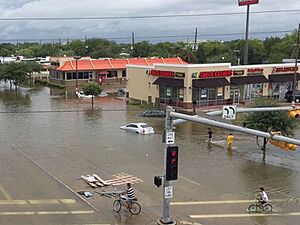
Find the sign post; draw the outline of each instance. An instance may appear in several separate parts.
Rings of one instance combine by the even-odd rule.
[[[246,65],[248,65],[248,41],[249,25],[249,19],[250,9],[250,5],[254,4],[258,4],[259,2],[259,0],[238,0],[238,5],[241,6],[247,6],[247,10],[246,23],[246,31],[245,38],[244,55],[244,60],[243,64]]]

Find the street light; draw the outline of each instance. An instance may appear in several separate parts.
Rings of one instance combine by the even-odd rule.
[[[78,90],[78,60],[82,57],[80,56],[74,56],[74,58],[76,61],[76,68],[75,66],[76,70],[76,90]]]

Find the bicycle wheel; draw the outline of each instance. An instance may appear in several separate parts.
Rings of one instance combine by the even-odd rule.
[[[113,209],[115,212],[119,212],[121,209],[121,201],[119,200],[115,200],[113,203]]]
[[[248,207],[248,212],[257,212],[258,210],[258,206],[255,204],[253,204]]]
[[[141,207],[139,203],[135,202],[133,202],[130,207],[129,210],[133,215],[138,215],[141,211]]]
[[[273,206],[272,205],[267,203],[267,204],[264,205],[263,210],[265,212],[272,212],[273,208]]]

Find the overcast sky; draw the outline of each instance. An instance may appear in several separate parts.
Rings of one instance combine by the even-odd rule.
[[[224,15],[218,16],[167,18],[136,19],[116,20],[76,20],[42,21],[0,21],[0,40],[7,39],[72,39],[77,38],[84,39],[85,35],[89,38],[93,37],[114,38],[127,37],[127,40],[115,40],[119,42],[130,42],[131,31],[135,33],[136,41],[140,41],[139,37],[159,36],[176,35],[185,37],[175,39],[187,40],[187,38],[192,39],[196,26],[198,29],[199,39],[214,39],[223,40],[244,38],[244,35],[227,36],[223,34],[237,33],[241,33],[245,32],[245,15]],[[123,16],[165,15],[174,14],[191,14],[214,13],[246,12],[246,7],[238,7],[237,0],[131,0],[0,0],[0,18],[17,17],[100,17]],[[296,29],[300,21],[299,12],[291,12],[287,13],[278,13],[254,14],[250,15],[250,32],[273,31],[287,31]],[[300,9],[300,0],[260,0],[260,5],[251,5],[251,11],[294,9]],[[250,37],[281,36],[285,34],[250,34]],[[150,39],[144,38],[145,40],[154,41],[174,41],[174,38],[168,38]],[[207,34],[220,34],[220,36],[200,36]]]

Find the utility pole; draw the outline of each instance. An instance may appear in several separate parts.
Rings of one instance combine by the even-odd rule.
[[[168,144],[166,140],[164,140],[166,145],[165,147],[164,162],[164,169],[163,182],[164,180],[163,187],[163,217],[159,220],[157,222],[159,225],[164,224],[176,225],[176,221],[171,220],[169,216],[170,200],[169,198],[166,198],[166,191],[170,186],[170,182],[166,179],[167,163],[167,147],[171,145],[169,144]],[[165,137],[166,137],[169,132],[172,132],[173,126],[173,120],[171,116],[170,115],[171,112],[175,112],[175,110],[170,106],[169,105],[166,109],[165,128],[164,132],[165,132],[164,138]]]
[[[298,78],[297,80],[298,70],[298,58],[299,44],[300,28],[300,24],[298,25],[297,36],[296,46],[295,55],[295,69],[294,73],[293,90],[293,100],[295,103],[296,97],[295,99],[296,93],[297,88],[298,90],[297,86],[298,82],[297,83]]]
[[[197,27],[195,30],[195,35],[194,46],[194,50],[196,50],[197,46]]]
[[[132,48],[131,46],[132,50],[132,57],[135,57],[135,36],[133,31],[132,33]]]
[[[244,54],[244,63],[242,64],[247,65],[248,65],[248,48],[249,48],[248,44],[248,40],[249,26],[249,19],[250,9],[250,5],[247,5],[247,9],[246,24],[246,30],[245,39]]]

